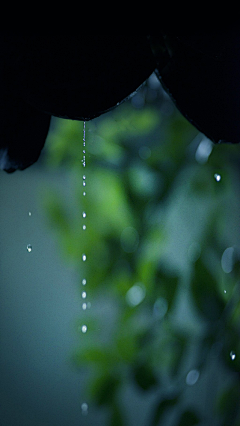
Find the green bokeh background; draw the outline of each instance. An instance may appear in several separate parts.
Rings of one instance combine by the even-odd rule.
[[[240,345],[239,341],[240,287],[240,149],[238,145],[214,145],[182,117],[162,88],[153,74],[130,101],[86,124],[86,169],[82,166],[83,150],[83,123],[53,118],[49,135],[39,162],[26,171],[8,176],[2,175],[0,189],[2,203],[1,216],[1,324],[2,342],[6,342],[1,354],[2,394],[15,394],[15,404],[24,407],[30,401],[32,420],[22,422],[17,414],[12,421],[2,421],[3,426],[54,426],[76,425],[133,426],[240,426]],[[71,418],[71,393],[68,401],[64,388],[71,379],[54,381],[58,373],[61,379],[61,364],[53,355],[58,352],[67,359],[81,386],[79,398],[79,414]],[[87,402],[89,415],[81,415],[81,404]],[[39,224],[38,215],[47,229],[45,238]],[[76,344],[70,345],[67,334],[76,336]],[[27,253],[26,245],[32,243],[32,253]],[[70,293],[72,298],[58,309]],[[88,325],[87,333],[82,333],[82,325]],[[33,210],[33,193],[38,201]],[[15,234],[5,238],[12,228]],[[50,399],[49,388],[56,398]],[[82,261],[83,252],[87,257],[87,262]],[[82,279],[87,279],[87,286],[82,285]],[[86,299],[81,297],[84,290],[87,294]],[[87,177],[83,188],[83,174]],[[64,268],[72,272],[65,275]],[[32,208],[32,218],[27,217]],[[85,302],[88,309],[81,309]],[[55,270],[49,273],[51,265]]]
[[[151,401],[142,424],[152,426],[169,424],[179,426],[207,425],[236,426],[240,424],[240,405],[239,280],[240,238],[239,173],[240,147],[227,145],[215,146],[182,117],[152,76],[130,102],[123,104],[114,111],[86,124],[87,165],[84,171],[81,164],[83,123],[58,120],[48,139],[47,162],[50,167],[67,169],[71,175],[72,201],[67,200],[59,191],[47,190],[45,196],[45,205],[50,227],[58,236],[63,259],[74,264],[78,272],[80,300],[83,289],[81,282],[83,276],[87,278],[87,301],[92,307],[84,311],[79,319],[79,349],[72,357],[79,369],[87,369],[86,397],[90,407],[96,405],[106,411],[106,426],[125,426],[134,424],[128,414],[128,407],[124,393],[127,388]],[[211,375],[213,360],[219,373],[218,381]],[[189,398],[200,386],[202,397]],[[86,323],[89,328],[85,336],[81,332],[81,325]],[[86,194],[83,198],[83,172],[86,176]],[[110,319],[103,309],[107,303],[111,312]],[[88,254],[84,265],[81,259],[82,253]],[[84,210],[88,214],[85,222],[81,216]],[[86,231],[81,230],[84,222],[87,227]],[[222,179],[216,179],[218,173]]]

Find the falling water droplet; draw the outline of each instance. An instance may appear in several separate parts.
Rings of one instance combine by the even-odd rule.
[[[32,250],[32,246],[33,245],[29,244],[27,246],[27,251],[30,253]]]
[[[28,216],[29,214],[29,217],[33,214],[29,211]]]
[[[228,291],[224,290],[224,294],[228,293],[226,292]]]
[[[83,325],[82,328],[82,333],[86,334],[84,333],[86,333],[88,329],[86,325]]]
[[[83,140],[85,143],[85,139],[86,127],[86,123],[84,120],[83,125]]]
[[[236,358],[236,355],[234,351],[231,351],[230,354],[231,359],[233,362]]]
[[[85,140],[86,134],[86,123],[84,120],[83,127],[83,151],[82,164],[85,169],[86,165],[86,149],[85,151],[86,143],[86,138]],[[87,292],[83,290],[81,295],[83,300],[82,307],[83,311],[86,311],[88,307],[88,303],[86,303],[87,296]],[[82,415],[87,417],[89,408],[87,403],[85,401],[81,406]],[[87,196],[86,195],[85,189],[86,185],[86,177],[84,173],[83,176],[83,188],[84,186],[83,193],[83,197]],[[86,334],[88,330],[87,324],[83,324],[81,328],[81,333]],[[87,258],[86,254],[82,254],[82,262],[86,262]],[[86,278],[82,278],[82,286],[86,286],[87,282]],[[84,219],[88,216],[87,215],[85,211],[83,211],[82,214],[83,219]],[[82,228],[84,232],[86,229],[86,224],[83,224]]]
[[[221,180],[221,175],[217,173],[216,174],[215,172],[214,177],[217,182],[220,182]]]
[[[88,410],[89,408],[87,403],[84,403],[81,405],[82,415],[86,415],[85,416],[88,414]]]

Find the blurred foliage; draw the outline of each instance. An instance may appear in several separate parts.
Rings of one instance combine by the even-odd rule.
[[[83,292],[82,279],[87,278],[87,297],[88,309],[83,311],[78,326],[80,330],[83,323],[88,324],[88,332],[84,335],[80,332],[80,346],[74,358],[79,368],[89,368],[88,393],[89,401],[108,410],[109,426],[124,426],[128,424],[127,403],[121,396],[126,385],[134,388],[137,394],[152,395],[155,401],[151,407],[148,422],[143,426],[164,426],[171,414],[176,413],[172,425],[187,426],[212,424],[218,426],[240,425],[240,342],[239,338],[240,326],[239,270],[240,260],[239,229],[240,206],[239,201],[239,173],[240,155],[239,146],[224,145],[215,147],[180,115],[152,76],[133,99],[107,114],[86,124],[86,169],[82,167],[82,145],[83,123],[66,120],[54,120],[46,151],[46,163],[66,174],[68,193],[62,188],[48,188],[44,194],[44,202],[50,226],[57,232],[63,257],[74,264],[79,277],[79,292]],[[205,398],[189,398],[189,388],[193,394],[200,388]],[[213,385],[214,367],[219,374],[218,384]],[[83,172],[86,176],[86,196],[83,197]],[[196,384],[189,372],[194,369],[198,372]],[[81,253],[87,253],[87,260],[83,265]],[[87,216],[85,221],[81,215],[84,210]],[[82,228],[84,222],[87,227],[85,232]]]

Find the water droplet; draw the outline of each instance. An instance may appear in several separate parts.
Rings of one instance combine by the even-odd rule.
[[[144,299],[146,294],[146,290],[144,285],[141,283],[137,283],[129,289],[126,295],[126,298],[128,305],[133,307],[139,305]]]
[[[83,303],[82,305],[82,309],[85,310],[87,310],[87,303]]]
[[[228,293],[226,292],[228,291],[224,290],[224,294]]]
[[[83,331],[81,332],[85,334],[86,333],[88,329],[86,325],[83,325],[81,330]]]
[[[231,350],[230,355],[232,361],[236,359],[236,355],[234,351],[232,351]]]
[[[28,216],[29,214],[29,217],[33,214],[29,211]]]
[[[86,180],[86,176],[84,174],[83,176],[83,180]]]
[[[221,175],[216,173],[215,175],[214,173],[214,177],[217,182],[220,182],[221,180]]]
[[[200,374],[198,370],[191,370],[187,375],[186,380],[186,384],[190,386],[192,386],[196,384],[199,378]]]
[[[81,405],[82,415],[87,415],[88,414],[88,410],[89,408],[87,403],[84,403]]]
[[[87,283],[86,279],[83,279],[82,281],[82,285],[84,285],[84,287]]]
[[[87,218],[85,217],[87,216],[85,212],[82,213],[83,218]]]
[[[84,254],[83,253],[82,258],[82,259],[84,263],[87,259],[86,255]]]
[[[27,251],[30,253],[32,250],[32,246],[33,245],[29,244],[27,246]]]
[[[83,225],[83,230],[86,230],[86,225]]]
[[[221,259],[221,265],[224,272],[227,273],[227,274],[232,272],[234,265],[234,248],[232,247],[228,247],[224,252]]]
[[[87,295],[87,293],[86,292],[82,292],[82,298],[85,299],[86,299]]]
[[[83,195],[84,196],[86,196],[86,192],[84,190]]]

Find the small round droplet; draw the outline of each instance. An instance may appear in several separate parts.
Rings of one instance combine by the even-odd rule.
[[[84,190],[83,195],[84,196],[86,196],[86,192]]]
[[[85,299],[86,299],[87,295],[87,293],[86,292],[82,292],[82,298]]]
[[[83,279],[82,281],[82,285],[84,285],[84,287],[87,283],[86,279]]]
[[[236,355],[234,351],[231,351],[230,354],[231,359],[233,362],[236,358]]]
[[[85,310],[87,310],[87,303],[83,303],[82,305],[82,309]]]
[[[87,403],[83,403],[81,406],[82,414],[83,415],[85,416],[88,415],[88,404]]]
[[[226,292],[228,291],[224,290],[224,294],[228,293]]]
[[[28,216],[29,214],[29,217],[33,214],[29,211]]]
[[[190,386],[192,386],[196,384],[199,378],[200,374],[198,370],[191,370],[187,375],[186,380],[186,384]]]
[[[88,329],[86,325],[83,325],[81,330],[83,331],[81,332],[85,334],[86,333]]]
[[[83,176],[83,180],[86,180],[86,176],[84,174]]]
[[[220,182],[221,180],[221,175],[217,173],[213,175],[215,176],[214,177],[217,182]]]
[[[82,259],[84,263],[87,259],[86,255],[84,254],[83,253],[82,258]]]
[[[83,230],[86,230],[86,225],[83,225]]]
[[[86,212],[83,212],[82,214],[83,218],[86,218],[87,214],[86,216]]]
[[[29,244],[27,246],[27,251],[30,253],[32,250],[32,246],[33,245]]]

